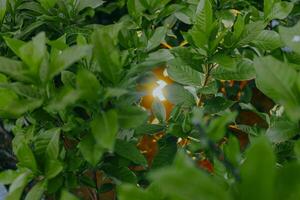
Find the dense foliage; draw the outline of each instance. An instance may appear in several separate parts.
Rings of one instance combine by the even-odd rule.
[[[300,1],[263,0],[154,0],[0,0],[0,117],[1,121],[0,136],[0,182],[10,187],[6,200],[72,199],[137,200],[280,200],[300,200],[300,194],[300,39]]]

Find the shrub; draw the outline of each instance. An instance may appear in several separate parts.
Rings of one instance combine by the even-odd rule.
[[[112,1],[94,0],[41,0],[37,1],[17,0],[1,0],[0,5],[0,25],[2,40],[0,47],[0,116],[3,127],[2,134],[5,141],[0,143],[1,152],[4,156],[1,164],[0,183],[10,186],[6,200],[64,199],[177,200],[206,199],[243,200],[300,199],[300,145],[299,140],[300,100],[300,47],[299,1],[265,0],[263,4],[259,1],[163,0],[116,0]]]

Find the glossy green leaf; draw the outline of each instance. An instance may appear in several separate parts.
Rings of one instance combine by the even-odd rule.
[[[266,133],[267,137],[269,138],[271,142],[275,143],[279,143],[284,142],[288,140],[298,134],[299,128],[297,124],[289,121],[285,121],[283,120],[281,121],[277,121],[272,125],[269,128]]]
[[[83,58],[89,55],[91,55],[91,46],[87,45],[84,45],[80,46],[73,46],[64,50],[52,61],[50,65],[50,69],[48,77],[50,79],[52,78],[63,70],[69,67],[76,62],[80,61]]]
[[[150,51],[159,46],[162,41],[163,41],[165,37],[167,32],[167,28],[165,27],[158,27],[154,32],[152,36],[148,41],[147,47],[147,51]]]
[[[181,61],[177,59],[175,59],[170,61],[169,60],[168,65],[167,72],[171,79],[181,84],[186,85],[199,86],[203,84],[204,75],[201,73],[195,70],[189,66],[188,65],[184,65],[184,63],[181,63]]]
[[[297,79],[299,78],[297,73],[292,67],[285,63],[279,61],[269,56],[269,57],[260,58],[256,59],[254,64],[256,71],[257,76],[256,80],[256,84],[259,89],[266,95],[271,98],[275,101],[284,105],[288,111],[289,116],[293,119],[299,118],[300,117],[298,112],[300,107],[299,108],[298,94],[295,90],[296,84]],[[276,82],[276,87],[273,86]]]
[[[210,2],[211,1],[204,0],[200,0],[197,7],[194,26],[190,33],[194,42],[196,46],[204,50],[206,50],[210,47],[208,47],[209,39],[211,31],[211,28],[213,24],[213,13],[212,6]]]
[[[52,159],[48,159],[46,162],[45,171],[45,175],[47,179],[51,179],[57,176],[63,169],[63,165],[60,161]]]
[[[106,2],[102,0],[79,0],[78,7],[77,6],[78,11],[80,11],[86,8],[96,8],[104,4]]]
[[[298,53],[300,53],[300,33],[299,35],[300,27],[300,23],[297,23],[295,26],[291,27],[281,27],[280,26],[279,31],[281,38],[286,45],[294,51]]]
[[[241,179],[243,180],[240,185],[239,199],[244,200],[250,200],[255,199],[259,200],[272,199],[274,198],[274,187],[275,165],[275,156],[273,150],[271,146],[268,142],[266,138],[260,137],[255,141],[249,149],[246,155],[246,158],[244,162],[241,167]],[[255,172],[255,174],[252,173]]]
[[[6,12],[7,2],[6,0],[1,0],[0,3],[0,23],[2,23],[4,17]]]
[[[94,54],[96,57],[101,71],[106,78],[113,83],[117,83],[120,79],[120,75],[122,71],[122,63],[121,59],[120,50],[115,46],[117,35],[121,27],[120,25],[115,25],[117,26],[112,26],[105,28],[100,29],[95,32],[94,33],[92,37],[93,38],[94,50]],[[115,34],[110,33],[115,31]]]
[[[201,199],[210,199],[215,200],[220,199],[229,200],[230,198],[229,194],[223,187],[213,180],[213,178],[206,174],[202,171],[193,166],[188,159],[183,155],[181,155],[176,158],[175,162],[175,166],[167,167],[151,173],[150,178],[155,181],[159,187],[165,194],[177,196],[184,200],[188,200],[197,197]]]
[[[273,50],[282,46],[282,43],[280,37],[278,33],[274,31],[265,30],[261,32],[254,41],[251,41],[255,44],[254,45],[264,50]]]
[[[148,113],[140,107],[134,106],[128,106],[126,107],[120,107],[118,110],[118,122],[121,128],[135,128],[141,125],[148,120]]]
[[[115,166],[110,164],[108,165],[103,167],[103,171],[104,170],[106,174],[119,180],[120,181],[129,183],[136,184],[137,180],[137,178],[135,174],[128,168],[123,166]]]
[[[147,162],[145,158],[133,143],[128,142],[123,140],[117,139],[115,145],[114,151],[119,155],[137,164],[140,164],[146,166],[147,164]]]
[[[60,198],[60,200],[78,200],[78,198],[76,196],[65,190],[62,190]]]
[[[34,80],[29,75],[26,68],[22,63],[23,62],[18,61],[3,57],[0,57],[1,66],[0,67],[0,72],[12,78],[20,81],[29,82],[34,82]]]
[[[39,0],[39,1],[44,8],[46,9],[50,9],[54,7],[58,0]]]
[[[234,80],[238,81],[249,80],[254,79],[256,75],[255,72],[255,70],[253,66],[253,62],[251,60],[245,59],[244,60],[240,62],[237,66],[235,70],[229,70],[222,67],[218,67],[213,70],[212,72],[212,76],[217,79],[220,80]]]
[[[8,169],[9,170],[7,170],[0,172],[0,183],[3,184],[11,184],[20,174],[20,172],[18,171],[16,171]]]
[[[100,160],[104,152],[105,151],[103,147],[96,143],[94,137],[90,135],[89,135],[82,139],[78,146],[79,149],[85,160],[86,160],[94,166],[98,165],[97,164]]]
[[[27,172],[23,172],[25,173],[20,174],[14,181],[11,185],[9,189],[9,192],[7,196],[6,195],[6,200],[17,200],[21,199],[21,195],[22,195],[24,189],[30,180],[31,176],[31,174]]]
[[[188,107],[196,104],[196,102],[194,96],[187,90],[183,87],[177,84],[171,84],[173,85],[168,85],[162,90],[164,90],[164,94],[167,100],[176,105],[178,104],[182,104],[183,106]]]
[[[154,115],[160,122],[164,122],[166,119],[166,110],[163,103],[158,99],[155,99],[152,104],[152,111]]]
[[[37,172],[38,170],[38,168],[36,160],[34,155],[31,149],[28,144],[24,141],[22,141],[19,145],[18,143],[15,149],[14,148],[14,153],[15,153],[18,159],[19,163],[19,165],[27,168],[33,171],[33,172]]]
[[[116,111],[115,110],[111,110],[104,113],[101,113],[90,123],[91,131],[94,137],[96,143],[101,147],[105,149],[112,150],[113,150],[117,133],[118,131],[119,126],[118,119],[118,115]]]
[[[94,100],[94,101],[98,100],[99,96],[98,95],[100,92],[101,86],[97,78],[92,72],[86,70],[82,70],[78,72],[76,80],[78,89],[80,90],[81,94],[81,98],[85,98],[83,99],[87,101]]]
[[[221,97],[217,97],[210,99],[205,103],[204,108],[205,112],[212,114],[220,112],[226,110],[226,109],[231,107],[235,102],[235,101],[228,100]]]
[[[31,189],[27,194],[25,198],[25,200],[40,200],[42,198],[44,190],[45,190],[45,182],[41,181],[34,185]]]
[[[282,2],[277,2],[273,4],[271,9],[270,9],[268,14],[264,16],[266,17],[265,18],[269,20],[274,19],[285,19],[291,12],[293,10],[294,4],[290,2],[286,2],[284,1]]]

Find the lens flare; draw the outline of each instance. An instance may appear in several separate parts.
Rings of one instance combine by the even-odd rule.
[[[168,84],[164,81],[160,80],[156,82],[159,85],[153,90],[152,94],[154,98],[155,97],[159,99],[161,101],[167,100],[166,99],[163,93],[163,88]]]

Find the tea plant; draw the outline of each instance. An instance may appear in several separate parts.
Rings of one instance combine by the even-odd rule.
[[[187,0],[117,0],[113,1],[53,0],[28,1],[24,0],[2,0],[0,4],[0,25],[2,40],[0,47],[0,97],[1,139],[6,140],[0,143],[1,153],[1,164],[0,183],[9,186],[8,200],[63,199],[93,199],[148,200],[233,199],[245,200],[260,199],[283,199],[298,200],[300,196],[300,162],[299,124],[300,116],[300,88],[299,65],[300,46],[299,1],[264,0],[263,4],[259,1]]]

